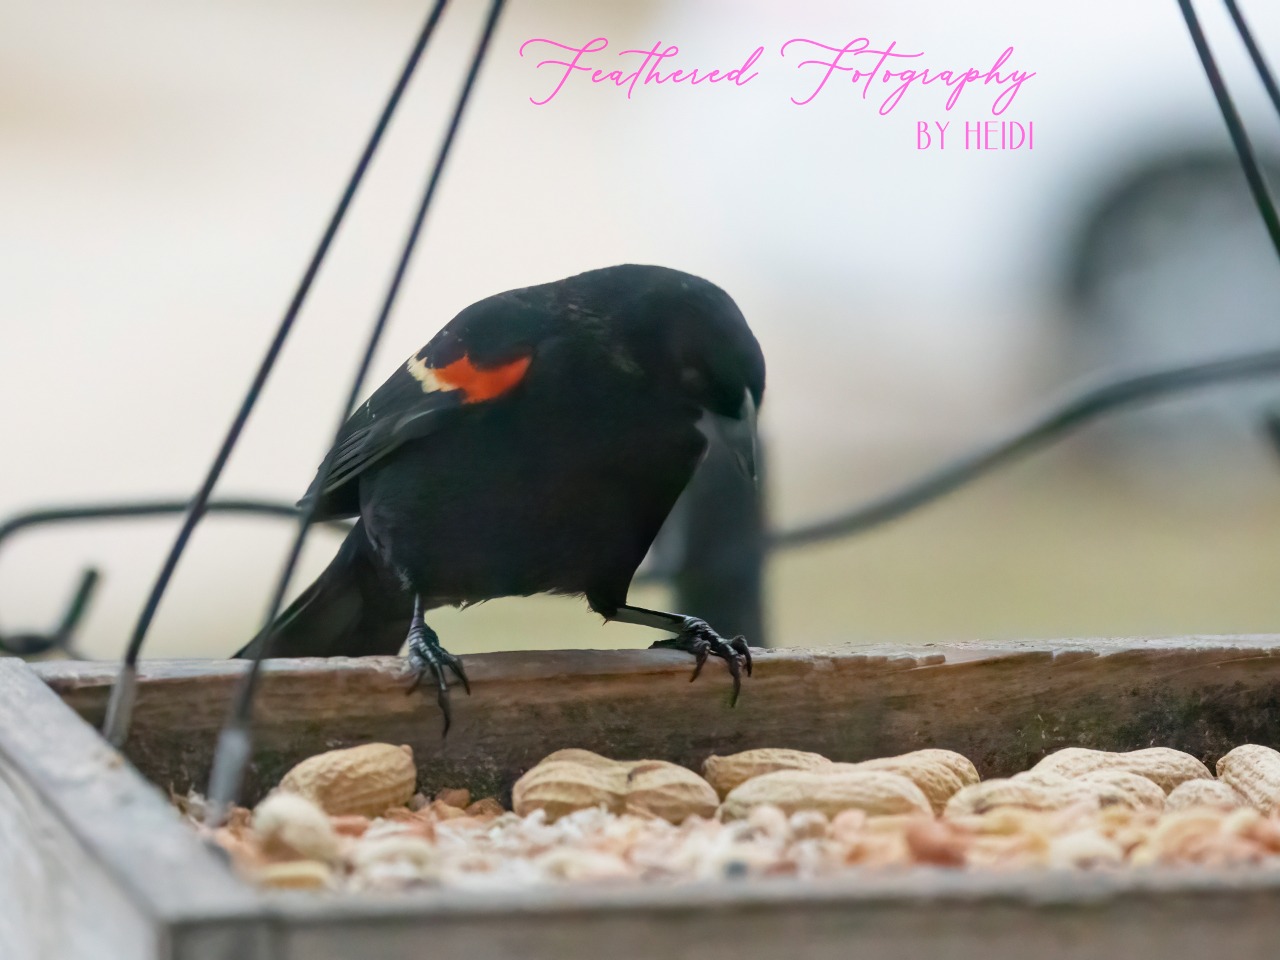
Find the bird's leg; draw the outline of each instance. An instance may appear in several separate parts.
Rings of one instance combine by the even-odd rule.
[[[597,610],[608,620],[639,625],[672,632],[675,637],[654,642],[650,647],[682,650],[695,656],[696,662],[690,681],[697,679],[709,655],[725,659],[733,681],[732,704],[736,705],[740,691],[742,669],[749,677],[752,672],[752,660],[749,646],[742,635],[729,640],[722,639],[706,622],[696,618],[626,605],[621,605],[612,610]]]
[[[443,735],[447,734],[451,724],[451,709],[445,668],[451,671],[463,685],[466,693],[470,695],[470,686],[460,659],[443,648],[436,633],[425,623],[420,596],[415,595],[411,624],[407,639],[408,647],[408,673],[413,678],[407,692],[412,693],[421,685],[428,670],[434,679],[437,690],[437,699],[444,718]]]

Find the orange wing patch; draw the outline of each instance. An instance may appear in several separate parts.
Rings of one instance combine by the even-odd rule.
[[[532,357],[523,357],[499,366],[485,369],[476,367],[465,354],[461,358],[443,367],[435,368],[427,366],[426,362],[415,357],[411,358],[407,365],[408,372],[421,382],[424,392],[462,390],[465,403],[475,403],[493,399],[507,393],[523,379]]]

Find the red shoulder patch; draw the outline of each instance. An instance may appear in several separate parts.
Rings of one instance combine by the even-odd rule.
[[[465,353],[460,359],[439,368],[431,368],[415,357],[408,364],[408,372],[422,383],[423,390],[429,392],[436,390],[457,390],[463,393],[465,403],[474,403],[494,399],[510,391],[522,380],[531,362],[531,357],[526,356],[495,367],[481,368],[474,365]]]

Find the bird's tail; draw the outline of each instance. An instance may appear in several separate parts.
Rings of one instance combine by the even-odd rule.
[[[327,569],[270,626],[235,654],[237,658],[253,657],[256,647],[265,640],[269,657],[395,655],[405,640],[412,614],[413,598],[377,558],[360,523],[355,524]]]

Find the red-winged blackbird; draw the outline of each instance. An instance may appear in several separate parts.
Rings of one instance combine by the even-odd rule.
[[[766,370],[761,350],[734,301],[720,288],[696,276],[657,266],[621,265],[492,296],[463,310],[352,414],[335,447],[328,481],[305,496],[318,498],[316,519],[360,517],[330,565],[266,632],[269,656],[348,656],[396,653],[406,639],[415,688],[429,669],[449,728],[446,667],[470,690],[461,662],[441,646],[422,613],[434,607],[540,593],[585,595],[590,608],[608,619],[654,627],[677,635],[654,643],[696,655],[695,678],[709,654],[727,660],[737,700],[742,666],[750,675],[752,658],[742,637],[724,641],[702,620],[627,605],[629,582],[706,450],[710,429],[732,446],[745,472],[754,479],[755,412],[762,398]],[[260,637],[236,655],[248,655]]]

